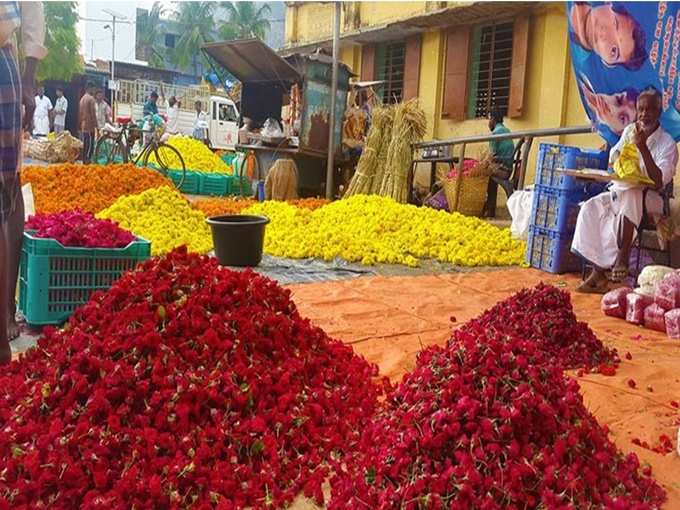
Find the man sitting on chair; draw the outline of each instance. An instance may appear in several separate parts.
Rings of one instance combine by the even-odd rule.
[[[620,283],[628,276],[629,258],[632,245],[643,218],[644,185],[615,180],[608,190],[590,199],[581,206],[571,250],[593,265],[593,271],[577,290],[581,292],[603,293],[608,290],[607,272],[611,271],[609,280]],[[660,125],[659,120],[662,109],[662,96],[656,89],[651,88],[643,91],[637,99],[637,121],[625,128],[620,140],[611,150],[609,159],[610,165],[616,161],[626,143],[634,143],[638,150],[640,171],[654,181],[653,189],[646,194],[646,211],[653,216],[662,214],[663,200],[658,192],[673,180],[678,160],[678,151],[675,141]]]

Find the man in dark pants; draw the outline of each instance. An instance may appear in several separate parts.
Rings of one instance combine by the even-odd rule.
[[[84,164],[89,164],[91,160],[94,149],[94,139],[97,126],[96,105],[96,101],[94,95],[95,85],[91,82],[87,82],[86,91],[80,100],[79,109],[79,119],[80,135],[83,146],[82,160]]]
[[[495,217],[498,185],[498,180],[504,180],[509,178],[512,172],[514,151],[514,144],[511,139],[498,141],[493,140],[489,142],[489,151],[493,157],[494,161],[500,166],[494,174],[495,179],[490,178],[487,190],[486,216]],[[503,123],[503,115],[497,111],[493,111],[489,115],[488,127],[493,135],[510,133],[510,131]]]
[[[45,32],[42,2],[0,2],[0,365],[11,362],[10,340],[18,336],[19,332],[15,317],[15,295],[24,225],[24,208],[19,173],[21,164],[22,110],[23,105],[23,128],[30,131],[35,105],[35,86],[34,79],[37,62],[47,54],[43,45]],[[25,59],[23,75],[19,75],[18,55],[15,34],[17,30],[21,32],[22,49]]]

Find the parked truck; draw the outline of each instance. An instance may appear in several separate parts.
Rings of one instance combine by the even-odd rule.
[[[172,95],[180,100],[180,105],[178,123],[178,129],[181,134],[192,135],[196,117],[195,102],[200,100],[203,111],[208,112],[209,122],[208,131],[210,143],[213,149],[222,149],[233,150],[235,145],[238,141],[239,113],[235,103],[229,97],[213,94],[208,86],[181,86],[145,80],[119,80],[120,86],[117,96],[116,107],[116,117],[129,117],[136,121],[143,117],[143,105],[153,90],[161,96],[158,102],[159,113],[163,114],[167,113],[167,101]]]

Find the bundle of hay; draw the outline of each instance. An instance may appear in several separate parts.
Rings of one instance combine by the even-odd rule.
[[[349,184],[347,191],[344,196],[347,197],[358,194],[367,194],[371,193],[374,181],[379,168],[379,163],[381,159],[381,155],[386,155],[387,149],[391,134],[391,128],[394,115],[394,108],[390,107],[378,107],[373,110],[372,123],[367,136],[367,140],[361,156],[358,162],[356,171]]]
[[[407,202],[407,180],[412,161],[412,144],[422,139],[426,130],[426,119],[424,111],[419,107],[417,99],[413,99],[397,105],[386,162],[384,166],[385,171],[378,195],[387,196],[401,203]]]

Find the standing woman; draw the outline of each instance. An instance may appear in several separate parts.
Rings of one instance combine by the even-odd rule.
[[[29,131],[35,107],[35,72],[38,60],[44,58],[47,52],[43,45],[45,33],[44,18],[42,2],[15,2],[1,1],[0,6],[0,297],[0,365],[11,362],[11,352],[9,340],[18,337],[19,331],[15,318],[15,295],[24,225],[24,207],[19,174],[21,162],[22,110],[23,105],[23,126]],[[20,29],[23,54],[25,58],[23,73],[20,77],[15,34]]]

